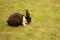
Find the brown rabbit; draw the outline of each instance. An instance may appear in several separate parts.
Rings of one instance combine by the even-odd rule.
[[[31,21],[31,18],[28,10],[26,10],[26,16],[23,15],[19,13],[15,13],[9,16],[8,20],[7,21],[8,25],[18,27],[16,26],[22,25],[27,26],[27,23],[28,25]]]

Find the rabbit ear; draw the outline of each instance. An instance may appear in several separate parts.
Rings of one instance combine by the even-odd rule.
[[[30,16],[29,11],[30,10],[26,10],[26,16]]]

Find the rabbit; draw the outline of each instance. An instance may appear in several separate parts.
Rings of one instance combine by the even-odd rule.
[[[8,21],[7,19],[7,23],[9,26],[13,26],[16,27],[20,25],[23,26],[21,25],[26,26],[27,26],[27,23],[28,25],[31,21],[31,19],[30,15],[29,10],[26,10],[26,16],[24,16],[24,15],[19,13],[15,13],[9,16]]]

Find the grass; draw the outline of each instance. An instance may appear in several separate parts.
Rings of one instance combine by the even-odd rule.
[[[0,0],[0,40],[60,40],[60,0]],[[18,12],[25,15],[25,12],[27,8],[30,12],[32,18],[32,22],[26,27],[22,26],[16,27],[11,27],[7,25],[7,22],[6,22],[10,14],[12,14],[16,12]]]

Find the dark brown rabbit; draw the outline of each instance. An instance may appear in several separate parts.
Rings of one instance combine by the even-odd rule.
[[[19,13],[15,13],[9,16],[8,20],[7,21],[8,25],[18,27],[16,26],[22,25],[27,26],[27,24],[31,22],[31,18],[28,10],[26,10],[26,16],[24,16],[24,15]]]

